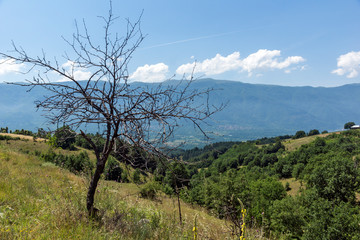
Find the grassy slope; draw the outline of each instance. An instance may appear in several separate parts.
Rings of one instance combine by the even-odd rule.
[[[86,193],[89,180],[88,176],[77,176],[65,170],[45,162],[30,154],[35,150],[43,152],[47,151],[49,146],[41,142],[20,135],[21,141],[0,141],[0,239],[119,239],[181,239],[193,238],[193,220],[197,215],[198,229],[200,239],[206,238],[215,239],[231,239],[228,226],[224,221],[212,217],[202,208],[182,203],[182,212],[184,220],[183,226],[179,226],[177,203],[175,199],[162,195],[155,201],[139,198],[139,186],[132,184],[123,184],[107,181],[101,181],[96,196],[96,205],[101,211],[101,220],[88,220],[85,204]],[[287,151],[294,151],[304,144],[310,143],[317,137],[324,137],[329,134],[324,134],[284,142]],[[284,186],[288,181],[291,189],[287,194],[296,196],[302,186],[300,182],[291,178],[280,180]],[[249,229],[247,239],[259,239],[255,229]],[[58,149],[54,151],[64,154],[75,154],[65,150]],[[94,155],[86,149],[91,159],[95,160]]]
[[[325,133],[327,134],[322,134],[305,137],[297,139],[295,139],[285,140],[283,143],[285,147],[286,151],[294,151],[302,146],[302,145],[307,144],[313,141],[318,137],[326,137],[331,134],[334,134],[332,133]],[[336,134],[340,134],[340,132],[335,132]]]
[[[327,134],[322,134],[305,137],[304,138],[285,140],[283,143],[287,152],[288,150],[289,152],[294,151],[301,147],[302,145],[311,143],[313,141],[318,137],[326,137],[334,133],[325,133]],[[286,192],[289,195],[294,196],[298,194],[302,188],[306,188],[307,187],[303,183],[299,181],[294,178],[290,178],[288,179],[282,179],[279,181],[283,184],[284,188],[286,184],[288,181],[290,188],[290,190]],[[342,132],[335,132],[336,134],[340,134]],[[360,195],[359,198],[360,200]]]
[[[0,239],[147,239],[193,239],[193,220],[197,216],[199,239],[233,239],[225,222],[209,215],[204,209],[182,203],[182,212],[185,223],[180,227],[178,220],[177,203],[175,199],[164,196],[159,197],[159,201],[152,201],[145,199],[139,198],[139,187],[134,184],[120,184],[115,182],[105,181],[100,182],[95,202],[97,207],[101,210],[99,220],[89,220],[85,206],[86,193],[89,180],[87,176],[77,176],[68,171],[47,163],[28,153],[36,150],[45,151],[49,147],[43,143],[28,141],[0,141]],[[247,239],[255,239],[254,235],[249,232]]]
[[[0,135],[8,136],[14,138],[18,138],[26,140],[32,140],[35,138],[31,136],[21,135],[21,134],[5,133],[0,133]],[[36,138],[36,141],[42,142],[47,140],[46,139],[42,138]]]

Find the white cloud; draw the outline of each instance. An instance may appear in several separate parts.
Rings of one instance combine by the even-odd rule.
[[[269,69],[269,70],[274,69],[284,69],[290,66],[290,65],[299,63],[304,61],[306,60],[299,56],[292,56],[287,58],[283,61],[281,61],[276,57],[280,57],[281,54],[279,50],[272,50],[260,49],[255,53],[251,54],[246,58],[242,61],[242,65],[241,66],[243,71],[247,71],[250,75],[253,71],[260,69],[264,70]]]
[[[80,67],[75,66],[75,63],[71,61],[68,60],[67,62],[61,65],[70,75],[72,74],[74,79],[77,80],[87,80],[91,77],[92,73],[89,71],[87,71]],[[63,77],[58,80],[60,82],[67,81],[71,81],[67,78]]]
[[[150,82],[160,82],[166,80],[166,75],[168,72],[168,67],[166,64],[162,63],[157,63],[159,64],[149,65],[147,64],[143,66],[137,68],[135,72],[134,73],[130,75],[129,80],[133,81]]]
[[[91,77],[92,73],[88,71],[87,71],[78,70],[74,71],[74,78],[77,80],[87,80]]]
[[[337,74],[341,76],[346,74],[347,79],[348,78],[354,78],[358,76],[360,71],[360,52],[355,52],[353,51],[346,54],[340,56],[337,60],[337,66],[338,68],[332,71],[332,73]]]
[[[67,68],[73,68],[75,64],[74,63],[73,61],[68,60],[67,62],[61,65],[62,67],[66,69]]]
[[[168,66],[163,63],[157,63],[159,64],[149,65],[147,64],[143,66],[137,68],[135,72],[130,75],[129,78],[130,81],[153,82],[160,82],[165,80],[166,79],[166,75],[168,71]],[[73,75],[76,80],[85,80],[90,78],[92,73],[91,72],[84,69],[75,65],[73,61],[68,61],[60,66],[70,73],[73,71]],[[66,78],[62,78],[58,81],[70,81]]]
[[[197,62],[195,68],[194,73],[203,73],[206,75],[214,75],[223,73],[229,71],[234,70],[247,71],[250,77],[253,72],[260,70],[284,69],[284,71],[288,72],[291,70],[287,69],[290,65],[298,64],[306,60],[300,56],[292,56],[288,57],[284,60],[280,60],[281,52],[278,50],[273,50],[261,49],[254,53],[250,54],[249,56],[243,59],[240,59],[240,52],[235,52],[225,57],[218,54],[213,58],[205,60],[201,62]],[[194,62],[181,65],[176,71],[177,74],[188,74],[192,72],[194,68]]]
[[[26,65],[22,63],[20,64],[16,63],[16,61],[12,59],[6,58],[2,58],[4,59],[0,59],[0,75],[4,75],[10,73],[17,73],[21,71],[21,69]]]
[[[224,72],[237,69],[241,63],[240,57],[240,53],[239,52],[235,52],[231,54],[225,57],[224,57],[219,54],[215,54],[217,55],[213,58],[204,60],[203,62],[196,62],[184,64],[178,67],[176,71],[177,74],[186,74],[190,73],[194,70],[194,73],[204,73],[207,75],[214,75],[224,73]],[[195,63],[196,65],[195,69],[194,69]]]

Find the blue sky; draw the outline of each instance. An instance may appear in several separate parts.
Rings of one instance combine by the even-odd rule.
[[[252,83],[271,84],[291,86],[337,86],[352,83],[360,83],[360,0],[304,0],[300,1],[280,0],[231,0],[214,1],[192,0],[173,1],[157,0],[129,1],[113,0],[113,13],[120,17],[113,29],[121,35],[124,31],[123,25],[125,17],[135,21],[144,10],[141,22],[142,30],[147,36],[135,53],[129,67],[132,81],[162,81],[176,74],[176,79],[190,73],[196,60],[195,76]],[[42,49],[50,56],[57,56],[60,62],[62,53],[71,51],[61,37],[70,38],[75,29],[74,20],[85,20],[93,37],[101,39],[103,31],[100,19],[96,16],[106,16],[110,3],[106,0],[49,1],[41,0],[0,0],[0,52],[11,50],[11,40],[33,55],[41,55]],[[31,76],[18,75],[17,71],[24,70],[27,66],[7,62],[0,65],[0,82],[9,81],[20,81]],[[84,78],[89,73],[80,71],[79,78]]]

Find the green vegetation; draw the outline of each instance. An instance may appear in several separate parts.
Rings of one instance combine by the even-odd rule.
[[[49,144],[53,146],[54,147],[59,147],[63,149],[75,150],[74,149],[76,148],[74,146],[76,134],[69,126],[63,126],[55,131],[55,133],[51,136],[49,136]]]
[[[2,126],[0,129],[0,133],[8,133],[8,127],[3,128]]]
[[[348,122],[344,124],[344,129],[349,129],[356,124],[353,122]]]
[[[95,165],[91,162],[89,157],[86,151],[83,151],[78,154],[65,155],[61,153],[56,154],[58,153],[54,152],[50,147],[47,152],[43,153],[38,152],[40,151],[35,151],[34,154],[42,159],[46,162],[50,162],[56,165],[69,170],[70,171],[74,173],[91,173]]]
[[[300,130],[302,131],[297,131],[294,137],[292,138],[296,139],[305,137],[306,135],[305,131]]]
[[[85,239],[89,236],[94,239],[188,239],[197,234],[198,239],[209,238],[217,239],[238,238],[244,235],[246,239],[359,239],[360,235],[360,212],[357,196],[359,191],[360,131],[354,130],[322,135],[312,129],[306,138],[292,139],[288,136],[245,142],[224,142],[190,150],[179,151],[173,155],[176,159],[169,165],[165,165],[158,159],[146,160],[147,154],[135,148],[130,148],[125,153],[132,161],[134,168],[118,161],[116,154],[110,157],[105,169],[97,196],[99,211],[95,219],[88,218],[84,198],[90,174],[94,171],[95,158],[91,151],[76,146],[76,150],[71,151],[52,147],[44,143],[0,135],[0,186],[0,208],[1,238],[10,239],[74,238]],[[179,224],[176,196],[181,198],[182,225]],[[75,145],[82,142],[80,138],[75,138]],[[149,168],[144,167],[144,163],[151,163]],[[196,221],[195,233],[191,231],[194,227]],[[145,226],[139,228],[139,222]]]
[[[247,224],[252,227],[263,228],[267,235],[277,238],[318,239],[358,239],[360,235],[359,227],[360,222],[359,209],[356,199],[356,193],[359,189],[359,174],[358,163],[360,159],[360,132],[356,131],[319,135],[318,130],[311,130],[306,138],[305,131],[298,131],[295,135],[295,140],[288,140],[282,143],[279,138],[275,143],[260,146],[251,142],[239,143],[235,144],[225,152],[215,157],[208,154],[208,159],[206,167],[202,167],[206,159],[195,164],[187,165],[190,173],[192,173],[190,182],[182,191],[182,196],[185,201],[198,204],[207,208],[223,219],[232,219],[233,212],[240,216],[241,207],[237,199],[241,199],[247,211]],[[188,160],[193,163],[193,159]]]
[[[159,191],[159,184],[150,182],[140,187],[132,183],[118,183],[114,181],[101,180],[96,198],[100,210],[96,218],[89,218],[86,207],[85,198],[89,177],[84,171],[76,175],[64,168],[56,166],[54,162],[44,161],[50,151],[57,159],[60,155],[69,157],[82,155],[84,150],[80,151],[71,151],[59,149],[52,149],[48,144],[24,140],[5,139],[0,141],[0,239],[103,239],[193,239],[193,221],[197,218],[198,239],[233,239],[224,221],[211,216],[203,209],[182,202],[183,223],[179,225],[177,209],[174,199]],[[90,161],[95,159],[89,152]]]

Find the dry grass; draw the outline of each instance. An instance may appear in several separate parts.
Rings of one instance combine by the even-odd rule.
[[[293,196],[297,196],[295,195],[299,194],[300,190],[305,188],[305,186],[301,181],[297,180],[294,178],[291,178],[287,179],[281,179],[280,181],[285,188],[286,183],[288,182],[290,185],[290,190],[288,191],[287,192],[288,195]]]
[[[48,144],[44,143],[47,141],[38,141],[38,139],[37,138],[35,142],[32,137],[28,136],[13,134],[6,134],[14,138],[20,136],[18,137],[22,140],[9,140],[5,141],[7,145],[7,148],[12,150],[13,151],[19,151],[25,153],[30,153],[35,151],[36,150],[41,152],[45,152],[49,150],[51,148]],[[52,148],[52,150],[58,153],[65,155],[77,154],[78,152],[83,151],[87,152],[88,155],[91,161],[95,162],[96,161],[96,157],[93,151],[86,149],[78,147],[77,146],[77,150],[74,151],[66,150],[59,148],[55,148],[57,149]],[[4,136],[4,133],[0,133],[3,134]]]
[[[85,203],[87,188],[89,181],[89,177],[75,175],[50,163],[45,163],[33,155],[23,153],[29,150],[45,150],[49,147],[43,143],[28,141],[0,141],[0,239],[193,239],[192,227],[195,216],[197,216],[199,239],[233,239],[225,222],[210,215],[202,208],[181,202],[183,220],[183,224],[179,225],[177,199],[161,194],[156,201],[145,199],[139,197],[139,187],[133,183],[121,184],[114,182],[101,180],[95,198],[96,207],[100,209],[100,219],[95,221],[88,218]],[[254,234],[256,230],[248,230],[247,239],[259,239],[254,236],[264,237]]]
[[[22,135],[20,134],[4,133],[0,133],[0,135],[9,136],[15,138],[19,138],[25,140],[32,140],[35,138],[31,136]],[[36,141],[42,142],[46,142],[46,139],[42,138],[36,138]]]
[[[310,143],[316,139],[318,137],[326,137],[331,134],[334,134],[332,133],[325,133],[327,134],[323,134],[315,135],[307,137],[296,139],[285,140],[283,143],[287,152],[288,150],[289,152],[294,151],[301,147],[302,145]],[[340,134],[340,132],[335,132],[335,134]]]
[[[183,228],[188,230],[193,228],[194,217],[197,216],[198,228],[198,237],[201,239],[232,239],[229,230],[224,221],[212,216],[203,208],[185,203],[181,200],[181,209],[183,221],[183,225],[181,227],[179,223],[178,205],[177,198],[168,196],[164,194],[160,194],[155,201],[147,199],[141,198],[139,194],[139,187],[136,185],[131,183],[123,184],[107,181],[101,181],[101,188],[108,193],[101,194],[104,195],[115,194],[119,199],[128,203],[129,207],[137,207],[145,209],[150,209],[153,211],[157,211],[161,210],[163,217],[167,219],[167,221],[177,223],[175,226],[179,231]]]
[[[358,203],[360,203],[360,193],[356,192],[355,195],[357,204]]]

